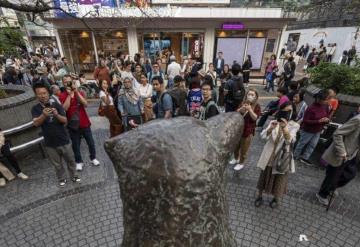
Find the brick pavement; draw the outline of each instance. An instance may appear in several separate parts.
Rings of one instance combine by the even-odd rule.
[[[82,174],[83,182],[80,186],[69,184],[63,189],[59,189],[56,185],[54,170],[46,160],[40,160],[40,155],[36,154],[22,162],[23,170],[31,176],[31,181],[24,181],[16,180],[0,191],[0,246],[120,246],[123,229],[121,203],[118,186],[113,168],[102,147],[103,140],[107,137],[108,124],[106,120],[95,116],[97,104],[89,108],[92,120],[98,155],[103,165],[99,167],[86,166]],[[228,178],[227,192],[230,209],[230,223],[239,246],[326,246],[341,247],[360,246],[360,208],[359,204],[360,196],[360,181],[358,177],[346,187],[340,190],[340,194],[331,210],[327,214],[324,207],[318,204],[314,195],[318,188],[324,175],[324,170],[319,167],[311,167],[298,164],[296,173],[290,176],[289,183],[289,192],[284,198],[282,205],[279,209],[273,210],[266,204],[260,208],[255,208],[253,204],[256,190],[256,183],[259,173],[255,166],[264,143],[256,134],[250,152],[248,163],[242,172],[235,173],[229,168],[227,172]],[[299,242],[299,234],[304,234],[309,238],[309,242]],[[270,97],[273,95],[261,93],[262,96]],[[86,154],[86,145],[81,148]],[[270,197],[266,197],[266,202],[270,201]]]

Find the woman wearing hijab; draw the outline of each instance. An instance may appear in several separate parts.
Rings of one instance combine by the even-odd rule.
[[[287,191],[288,176],[289,172],[293,173],[295,171],[294,160],[291,155],[287,156],[290,159],[286,159],[286,164],[284,161],[279,159],[279,154],[286,154],[282,150],[287,150],[289,155],[291,152],[291,145],[296,139],[296,134],[300,127],[299,124],[294,121],[290,121],[292,113],[292,104],[290,101],[282,105],[276,116],[276,120],[271,121],[266,129],[261,132],[261,137],[267,141],[265,145],[257,165],[261,170],[257,185],[258,195],[254,205],[259,208],[263,203],[263,197],[262,199],[263,192],[273,195],[273,199],[270,203],[270,208],[277,208],[282,197]],[[279,171],[279,164],[286,165],[286,169]]]
[[[118,108],[121,114],[126,131],[133,129],[142,124],[142,114],[144,114],[144,107],[143,102],[140,96],[140,93],[132,87],[132,81],[129,77],[124,78],[123,87],[119,92],[118,103]]]

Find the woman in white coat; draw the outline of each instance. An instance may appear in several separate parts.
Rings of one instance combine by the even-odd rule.
[[[290,172],[295,172],[294,160],[292,159],[289,165],[289,172],[285,172],[284,174],[278,174],[273,166],[276,154],[280,151],[285,141],[286,144],[293,143],[296,139],[296,134],[300,127],[299,124],[294,121],[290,121],[292,113],[292,109],[291,101],[287,103],[283,104],[280,110],[276,115],[276,120],[271,121],[266,129],[262,130],[261,137],[266,140],[267,140],[257,165],[261,170],[257,185],[258,195],[254,205],[258,207],[263,204],[263,200],[262,196],[264,192],[268,194],[272,194],[274,198],[270,203],[270,207],[274,208],[278,207],[280,200],[287,190],[288,174]]]

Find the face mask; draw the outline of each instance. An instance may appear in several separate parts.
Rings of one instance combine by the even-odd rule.
[[[248,95],[247,97],[247,101],[248,100],[252,102],[254,102],[256,98],[256,97],[252,95]]]

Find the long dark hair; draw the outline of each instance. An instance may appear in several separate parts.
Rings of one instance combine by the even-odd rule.
[[[224,71],[223,73],[225,73],[225,67],[227,67],[228,71],[227,69],[227,73],[230,73],[230,68],[228,64],[226,64],[225,63],[224,68],[223,72]]]
[[[100,80],[99,85],[99,89],[105,92],[110,92],[110,84],[105,80]],[[106,83],[108,84],[108,89],[105,91],[103,88],[103,84]]]

